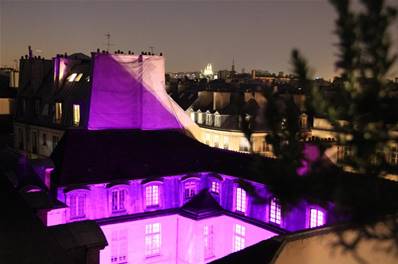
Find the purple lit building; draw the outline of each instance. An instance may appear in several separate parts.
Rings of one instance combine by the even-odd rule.
[[[38,213],[45,224],[51,226],[86,220],[96,220],[104,233],[109,244],[100,254],[100,263],[206,263],[275,236],[299,230],[321,226],[333,221],[327,213],[328,209],[304,200],[293,209],[287,211],[263,183],[254,180],[249,169],[253,161],[252,155],[208,147],[195,139],[197,126],[167,94],[165,88],[164,58],[159,56],[94,53],[90,58],[79,53],[71,56],[58,56],[52,60],[26,58],[21,60],[21,86],[17,100],[17,112],[15,124],[15,147],[26,152],[30,158],[41,158],[51,155],[51,163],[43,163],[35,169],[41,178],[44,186],[32,186],[28,191],[44,192],[59,201],[61,205],[40,209]],[[273,159],[264,158],[268,173],[278,173],[278,163]],[[253,189],[248,189],[244,183],[250,183]]]

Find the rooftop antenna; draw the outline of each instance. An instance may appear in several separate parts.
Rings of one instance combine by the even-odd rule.
[[[106,41],[107,52],[109,52],[111,46],[113,46],[113,44],[111,42],[111,34],[108,32],[109,33],[105,34],[107,42]]]
[[[152,46],[149,46],[149,47],[151,54],[154,54],[154,48],[156,47]]]

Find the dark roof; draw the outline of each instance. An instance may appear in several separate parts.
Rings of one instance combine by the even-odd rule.
[[[223,209],[210,193],[209,193],[207,189],[203,189],[203,190],[183,206],[181,212],[182,215],[195,219],[201,219],[217,215],[222,214]]]
[[[245,249],[228,255],[220,259],[216,260],[210,263],[219,264],[226,263],[230,264],[239,263],[257,263],[266,264],[271,262],[275,255],[281,247],[283,241],[279,237],[275,237],[270,239],[262,241],[256,244],[246,248]]]
[[[181,132],[170,130],[152,131],[130,130],[104,130],[100,131],[74,130],[67,130],[54,151],[51,157],[55,165],[55,173],[54,180],[58,185],[80,184],[111,181],[118,179],[135,179],[200,172],[209,171],[238,176],[247,176],[253,157],[250,155],[213,148],[207,146],[185,135]],[[274,159],[264,159],[269,166],[270,171],[277,170]]]
[[[0,236],[1,258],[2,263],[16,264],[33,263],[75,263],[64,249],[59,245],[57,240],[49,233],[47,228],[43,225],[31,209],[18,194],[7,180],[5,175],[0,172],[0,197],[2,212],[2,216],[0,219]]]

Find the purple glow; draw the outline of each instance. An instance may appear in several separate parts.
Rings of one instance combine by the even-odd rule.
[[[112,263],[111,260],[120,261],[124,261],[127,263],[142,263],[147,260],[155,263],[189,263],[196,264],[205,263],[222,257],[231,253],[272,237],[277,234],[228,216],[220,216],[197,221],[177,215],[165,216],[114,224],[105,225],[101,226],[109,244],[105,249],[100,252],[100,263]]]
[[[325,224],[325,214],[322,210],[315,208],[310,208],[309,211],[310,216],[309,219],[309,228],[313,228],[321,226]]]
[[[90,109],[88,127],[91,130],[108,129],[142,129],[146,130],[169,129],[190,129],[197,126],[194,123],[185,113],[168,95],[165,89],[165,81],[164,58],[160,56],[111,55],[103,54],[95,54],[93,58],[94,63]]]
[[[303,152],[304,158],[305,159],[301,160],[301,164],[302,166],[298,168],[297,169],[296,171],[298,175],[303,176],[309,173],[311,167],[310,165],[314,162],[320,158],[320,151],[318,147],[316,145],[310,144],[306,143],[308,144],[305,144]]]

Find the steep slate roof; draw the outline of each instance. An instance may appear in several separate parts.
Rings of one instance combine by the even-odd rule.
[[[182,174],[193,172],[204,172],[209,171],[223,173],[230,175],[249,177],[250,165],[253,160],[253,156],[209,147],[185,135],[181,132],[171,130],[155,131],[127,130],[100,130],[96,131],[84,130],[68,130],[58,144],[51,157],[55,165],[55,182],[60,185],[79,184],[85,184],[99,182],[104,182],[121,179],[135,179]],[[264,159],[268,166],[270,173],[277,171],[277,165],[273,159]]]

